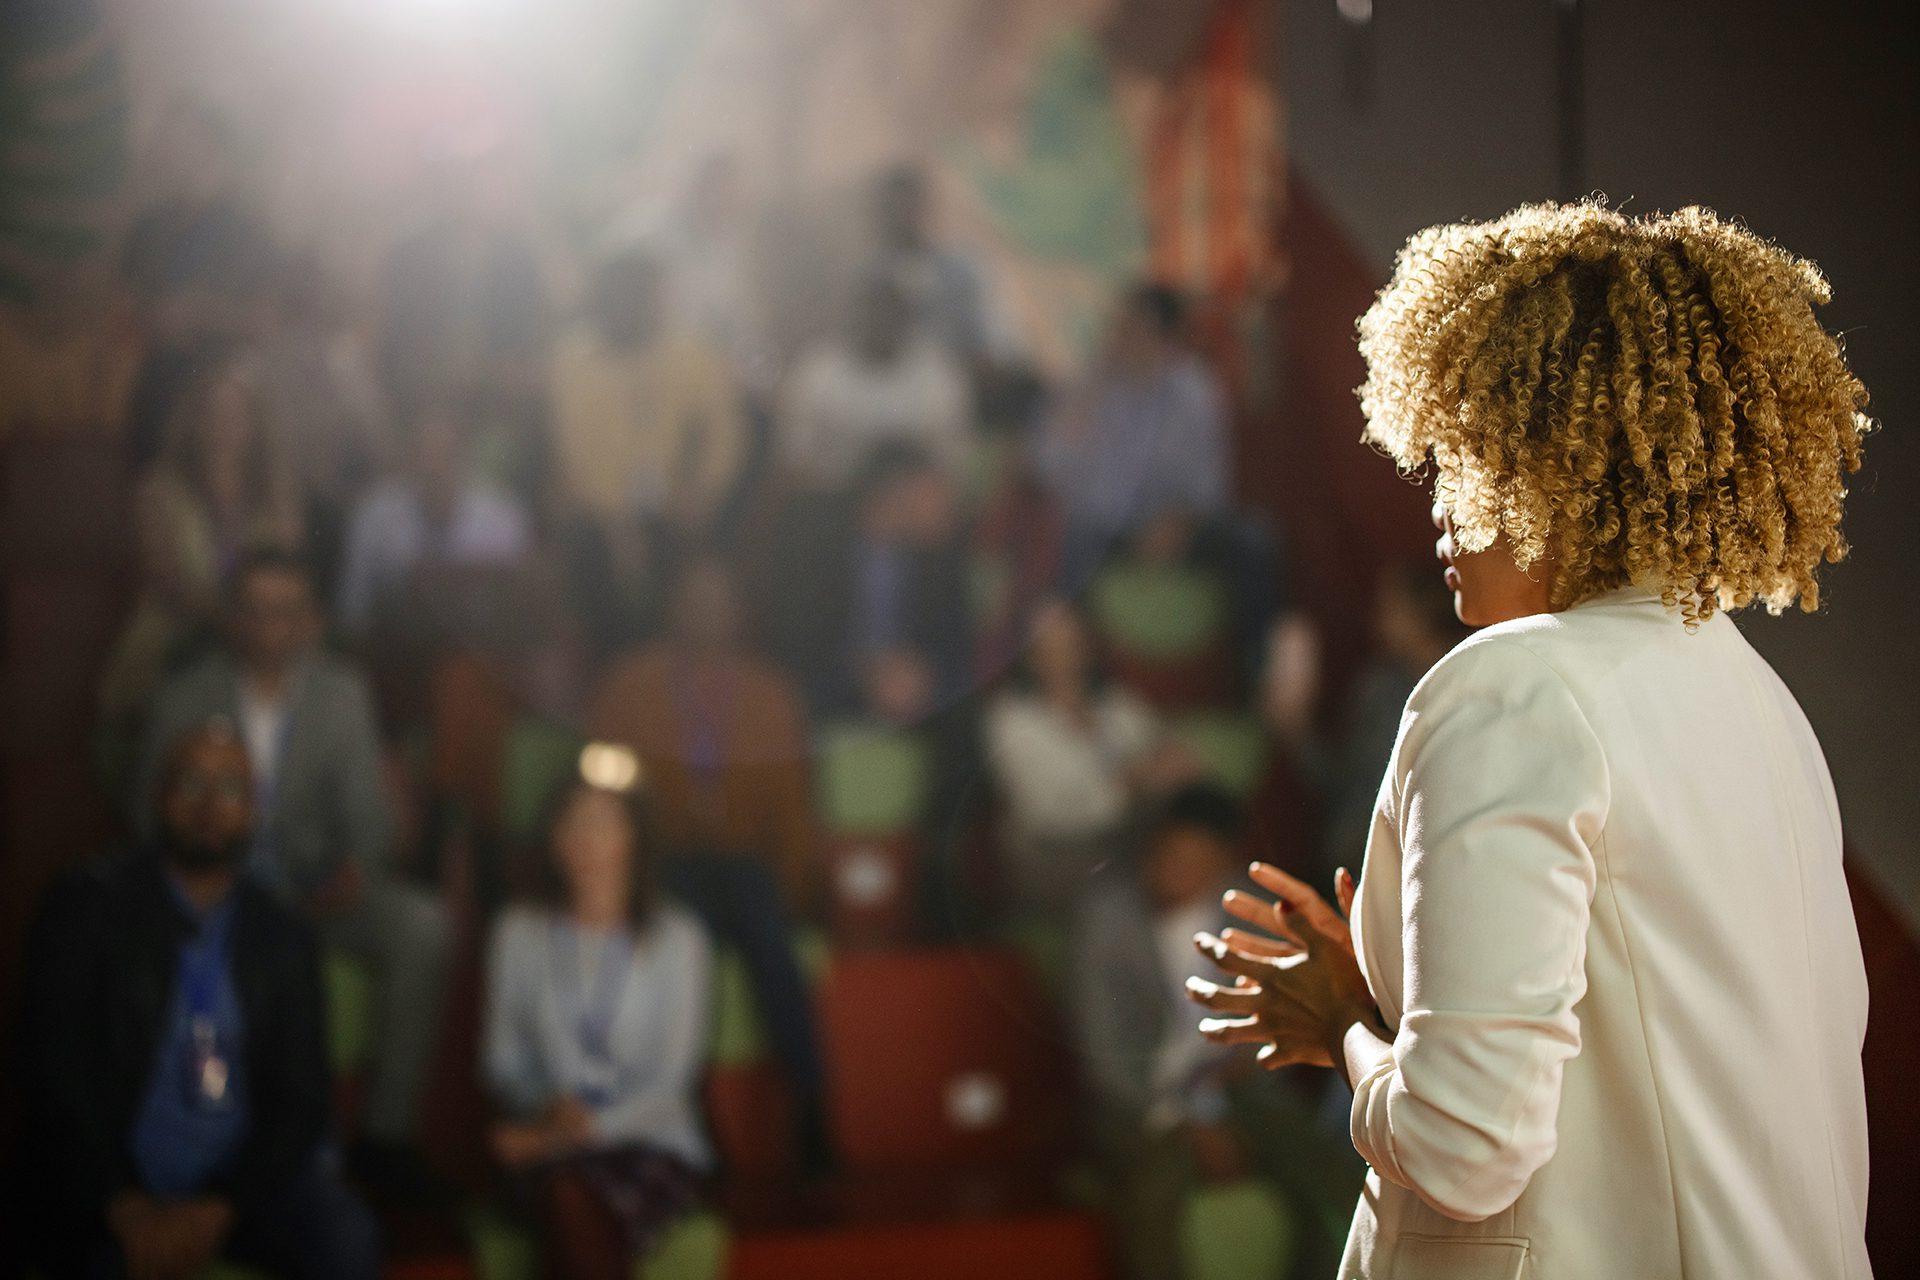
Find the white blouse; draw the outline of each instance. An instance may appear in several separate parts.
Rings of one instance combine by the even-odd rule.
[[[711,1164],[711,1150],[699,1116],[699,1084],[707,1050],[713,950],[704,926],[682,907],[663,903],[640,936],[583,931],[553,912],[524,907],[507,908],[494,927],[489,951],[487,1011],[483,1045],[484,1075],[496,1102],[510,1114],[530,1115],[564,1094],[583,1098],[592,1113],[596,1145],[638,1142],[660,1147],[701,1169]],[[585,1024],[592,1022],[605,1045],[590,1046]],[[602,971],[609,958],[623,969]]]
[[[1690,632],[1654,598],[1632,590],[1481,631],[1437,664],[1410,697],[1379,797],[1354,916],[1355,949],[1394,1038],[1391,1057],[1356,1085],[1351,1136],[1372,1168],[1349,1241],[1342,1277],[1764,1278],[1865,1277],[1866,1124],[1859,1054],[1867,1015],[1864,970],[1842,871],[1839,816],[1820,748],[1792,696],[1724,614]]]
[[[1005,805],[1007,834],[1013,840],[1086,838],[1110,833],[1124,821],[1130,800],[1128,771],[1154,747],[1161,733],[1159,722],[1146,706],[1122,690],[1109,690],[1095,699],[1089,724],[1076,724],[1043,698],[1027,693],[1002,694],[988,709],[984,726],[985,748],[996,785]]]

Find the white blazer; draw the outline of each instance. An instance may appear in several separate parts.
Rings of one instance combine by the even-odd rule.
[[[1561,613],[1519,619],[1478,632],[1436,665],[1410,697],[1379,797],[1354,914],[1355,950],[1395,1041],[1390,1059],[1356,1084],[1351,1136],[1371,1167],[1340,1275],[1390,1280],[1848,1280],[1866,1276],[1867,1130],[1860,1053],[1868,1009],[1863,963],[1842,869],[1839,815],[1820,746],[1793,697],[1723,613],[1691,632],[1651,595],[1623,589]]]

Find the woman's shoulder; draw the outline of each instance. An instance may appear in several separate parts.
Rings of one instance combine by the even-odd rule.
[[[647,940],[652,948],[664,954],[704,957],[712,951],[712,942],[707,928],[697,915],[679,902],[669,900],[658,903],[647,926]]]
[[[1431,667],[1415,685],[1407,700],[1408,711],[1431,709],[1454,701],[1492,698],[1504,702],[1522,699],[1541,689],[1568,689],[1561,671],[1564,646],[1554,642],[1553,615],[1539,615],[1487,627],[1465,638]]]
[[[490,932],[495,950],[519,950],[537,942],[546,935],[553,922],[553,913],[544,907],[531,903],[514,903],[503,908],[495,919]]]

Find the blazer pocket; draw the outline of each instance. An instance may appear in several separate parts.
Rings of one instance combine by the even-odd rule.
[[[1526,1280],[1531,1274],[1528,1239],[1517,1237],[1460,1237],[1408,1234],[1400,1236],[1394,1247],[1391,1280]]]

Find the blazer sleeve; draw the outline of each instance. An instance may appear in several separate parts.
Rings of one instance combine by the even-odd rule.
[[[333,693],[334,713],[339,717],[338,758],[343,849],[369,876],[378,877],[387,872],[391,859],[394,831],[385,782],[380,739],[372,695],[364,678],[356,671],[344,669]]]
[[[1391,1055],[1356,1084],[1350,1124],[1356,1148],[1375,1170],[1452,1219],[1478,1222],[1509,1207],[1554,1152],[1562,1070],[1582,1044],[1574,1008],[1585,992],[1585,941],[1596,874],[1591,846],[1598,838],[1609,804],[1609,775],[1601,746],[1565,683],[1542,659],[1520,643],[1489,639],[1458,650],[1434,669],[1410,699],[1390,775],[1392,814],[1402,845],[1404,1000]]]

